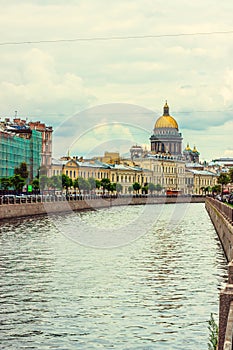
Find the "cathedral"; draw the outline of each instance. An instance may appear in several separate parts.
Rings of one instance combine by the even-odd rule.
[[[158,118],[154,126],[153,134],[150,138],[151,144],[151,150],[152,154],[164,154],[176,156],[178,158],[182,159],[182,139],[183,141],[182,135],[179,131],[179,127],[176,121],[169,113],[169,107],[166,100],[164,107],[163,115]]]

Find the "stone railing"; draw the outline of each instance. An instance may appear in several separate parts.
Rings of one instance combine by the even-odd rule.
[[[227,322],[225,337],[224,346],[223,350],[232,350],[233,338],[233,300],[230,304],[230,305]]]
[[[220,293],[220,297],[219,318],[219,329],[218,346],[218,350],[232,350],[233,325],[233,260],[228,265],[228,280],[226,285],[224,289]]]
[[[210,197],[207,198],[214,207],[218,209],[218,210],[233,226],[233,208],[226,204]]]

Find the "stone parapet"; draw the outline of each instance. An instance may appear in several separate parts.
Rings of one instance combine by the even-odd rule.
[[[107,208],[111,206],[130,205],[162,204],[197,203],[204,202],[205,198],[203,197],[158,197],[135,197],[129,196],[125,197],[109,198],[111,197],[105,198],[100,197],[98,198],[92,198],[89,196],[84,196],[82,200],[62,201],[43,202],[31,203],[9,204],[0,204],[0,219],[11,219],[21,217],[25,217],[37,215],[42,215],[56,213],[60,213],[72,211],[85,210],[93,210],[101,208]]]
[[[229,207],[227,205],[211,198],[206,198],[206,202],[205,203],[206,209],[212,221],[224,250],[226,257],[229,263],[233,258],[233,227],[232,223],[231,218],[229,215],[227,218],[227,213],[231,213],[232,208]],[[228,208],[231,210],[229,212]]]

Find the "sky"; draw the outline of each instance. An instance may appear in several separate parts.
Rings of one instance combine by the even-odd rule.
[[[69,152],[81,156],[90,156],[108,151],[118,151],[126,155],[132,144],[141,144],[149,150],[149,140],[156,120],[162,113],[166,99],[170,107],[170,113],[177,121],[183,136],[184,148],[188,141],[191,147],[196,146],[200,153],[200,158],[207,161],[220,157],[233,157],[233,27],[232,22],[233,2],[229,0],[222,2],[215,0],[195,1],[175,0],[97,0],[27,0],[0,0],[1,9],[0,16],[1,27],[0,38],[0,118],[14,117],[16,110],[18,116],[30,120],[40,120],[54,127],[54,156],[58,157]]]

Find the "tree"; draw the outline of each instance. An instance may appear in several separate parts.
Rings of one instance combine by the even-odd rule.
[[[46,187],[48,184],[49,179],[48,178],[46,175],[41,175],[43,176],[40,176],[39,180],[39,184],[40,190],[41,190],[43,191]]]
[[[212,191],[213,195],[215,192],[217,194],[221,192],[221,185],[216,185],[212,187]]]
[[[11,177],[11,183],[14,188],[17,192],[22,192],[23,186],[24,186],[26,182],[24,178],[23,178],[18,174],[17,174]]]
[[[228,175],[230,180],[230,183],[233,183],[233,168],[230,168],[229,171]]]
[[[35,192],[37,193],[40,187],[39,179],[38,178],[34,178],[36,179],[33,179],[32,183],[32,187]]]
[[[29,173],[27,169],[27,164],[24,162],[22,162],[18,168],[17,166],[14,170],[14,174],[16,175],[20,175],[20,177],[26,180],[28,177]]]
[[[153,183],[149,183],[148,185],[148,189],[151,194],[156,190],[156,188],[154,184]]]
[[[90,185],[90,190],[92,191],[96,189],[97,188],[96,184],[96,180],[92,177],[91,176],[88,180],[88,181]]]
[[[81,177],[79,177],[75,180],[74,181],[74,187],[79,189],[80,194],[82,190],[84,192],[89,192],[91,187],[91,186],[88,180],[85,179]]]
[[[120,191],[121,193],[123,188],[122,185],[120,183],[116,183],[116,191],[119,195]]]
[[[68,175],[62,174],[62,188],[65,188],[66,192],[66,194],[68,193],[68,189],[72,186],[73,183],[72,180]]]
[[[133,191],[133,186],[129,186],[128,188],[128,192],[131,194]]]
[[[136,191],[138,194],[140,189],[141,189],[141,185],[137,182],[134,182],[136,183],[133,183],[133,187],[134,191]]]
[[[101,181],[97,180],[95,180],[96,185],[96,189],[100,189],[101,185]]]
[[[4,190],[8,190],[9,188],[9,186],[10,188],[12,184],[11,183],[11,178],[9,177],[4,177],[0,179],[1,184],[1,188]]]
[[[54,189],[54,192],[57,188],[57,190],[61,190],[62,188],[62,179],[61,175],[53,175],[50,179],[49,177],[48,184],[48,185]]]
[[[218,184],[221,184],[222,188],[221,192],[222,192],[223,195],[223,191],[224,185],[227,185],[230,181],[230,180],[229,176],[225,173],[221,173],[218,178],[217,180]]]
[[[101,185],[103,189],[103,194],[105,194],[105,190],[109,187],[110,183],[110,180],[107,178],[103,178],[101,181]]]
[[[208,194],[211,192],[212,188],[209,186],[207,186],[207,188],[206,186],[204,190],[206,195],[207,192]]]
[[[142,188],[142,193],[147,194],[148,194],[148,185],[144,185]]]
[[[205,187],[204,186],[199,189],[202,191],[202,195],[203,195],[205,191]]]
[[[160,192],[161,192],[163,188],[160,184],[156,184],[155,187],[155,191]]]

